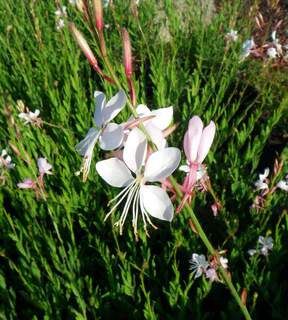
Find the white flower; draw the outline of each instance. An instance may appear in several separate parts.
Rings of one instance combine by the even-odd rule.
[[[225,36],[226,40],[235,42],[236,40],[237,42],[238,36],[238,31],[231,29],[230,30]]]
[[[99,145],[102,150],[113,150],[119,147],[122,143],[124,135],[122,126],[115,123],[110,123],[110,121],[114,119],[123,108],[126,102],[126,97],[124,91],[122,89],[106,103],[106,99],[104,93],[97,91],[94,94],[95,104],[94,123],[96,127],[90,128],[85,138],[74,148],[84,157],[80,171],[83,172],[83,181],[86,181],[90,168],[94,148],[97,141],[99,140]]]
[[[101,178],[113,187],[124,188],[110,203],[115,203],[105,219],[113,213],[118,207],[125,200],[124,208],[120,218],[116,225],[120,227],[120,234],[122,234],[123,227],[129,210],[132,206],[132,223],[134,230],[135,236],[137,236],[137,227],[139,211],[139,206],[144,224],[144,228],[147,234],[147,222],[153,225],[150,219],[149,215],[159,219],[171,222],[173,215],[173,206],[166,192],[158,186],[151,185],[147,185],[147,182],[159,182],[165,179],[172,174],[179,164],[181,156],[179,149],[175,148],[166,148],[151,154],[145,165],[145,161],[147,154],[147,141],[145,136],[138,128],[134,128],[130,133],[124,147],[123,156],[124,161],[114,158],[97,162],[96,169]]]
[[[55,12],[55,16],[60,18],[61,17],[66,17],[67,15],[67,10],[66,6],[61,6],[63,7],[58,7],[56,11]]]
[[[257,252],[257,250],[255,249],[250,249],[249,251],[248,249],[248,253],[250,256],[254,256]]]
[[[17,116],[22,120],[23,120],[25,125],[30,124],[35,125],[39,125],[41,123],[41,119],[38,117],[40,113],[41,112],[37,109],[36,108],[35,112],[30,111],[26,112],[22,112]]]
[[[241,59],[245,59],[246,58],[250,55],[251,51],[255,46],[255,43],[253,39],[249,39],[247,40],[243,43],[242,48]]]
[[[15,167],[15,164],[12,163],[12,161],[11,157],[10,157],[5,149],[3,149],[1,153],[0,160],[0,168],[3,167],[6,169],[11,169]]]
[[[285,179],[287,180],[282,180],[277,183],[277,187],[287,192],[288,192],[288,178]]]
[[[282,52],[282,46],[279,41],[279,40],[276,35],[276,30],[274,30],[271,35],[272,41],[273,41],[273,45],[274,45],[276,49],[275,48],[276,53],[280,54],[281,56]],[[268,52],[267,53],[268,55]]]
[[[270,172],[269,168],[265,168],[265,170],[263,174],[259,174],[259,180],[258,180],[253,184],[256,186],[257,190],[264,190],[269,188],[267,183],[265,182],[267,178],[268,177]]]
[[[267,55],[270,59],[274,59],[277,58],[278,54],[277,50],[273,47],[270,47],[267,51]]]
[[[56,30],[58,30],[58,31],[62,29],[63,27],[64,29],[65,23],[63,19],[58,19],[56,22]]]
[[[224,269],[227,269],[228,267],[228,259],[221,256],[219,260],[221,265]]]
[[[40,175],[42,178],[45,174],[52,175],[52,172],[50,170],[52,169],[52,165],[48,163],[48,162],[44,157],[43,159],[42,157],[37,160],[38,169],[39,168]]]
[[[173,117],[173,108],[172,106],[151,111],[146,105],[141,104],[135,109],[140,119],[145,117],[154,116],[151,120],[143,121],[143,124],[150,136],[153,142],[157,147],[158,149],[162,149],[167,146],[167,142],[164,136],[163,131],[168,128],[172,121]]]
[[[260,235],[258,241],[260,254],[267,256],[269,252],[270,249],[270,252],[273,248],[273,241],[272,237],[268,237],[266,238]]]
[[[212,282],[216,281],[220,281],[219,280],[216,270],[213,268],[208,268],[210,269],[206,270],[205,274],[207,279],[208,279]]]
[[[199,255],[193,252],[192,257],[189,261],[191,265],[190,268],[193,272],[196,272],[195,277],[196,278],[200,277],[203,273],[206,273],[206,271],[209,266],[209,264],[204,255]]]
[[[28,178],[27,178],[21,183],[19,183],[17,184],[18,188],[23,189],[29,189],[34,188],[36,187],[36,183],[32,180]]]

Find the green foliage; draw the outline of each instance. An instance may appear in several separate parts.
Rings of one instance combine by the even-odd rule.
[[[140,230],[138,243],[127,221],[123,237],[113,227],[116,217],[104,222],[108,202],[116,191],[103,183],[95,171],[95,162],[104,156],[96,147],[88,181],[84,184],[76,174],[82,162],[74,147],[85,135],[92,122],[94,90],[102,90],[110,97],[116,90],[101,80],[92,70],[74,42],[68,28],[57,31],[55,27],[55,5],[53,1],[17,1],[7,0],[0,3],[0,103],[0,151],[6,148],[17,166],[5,174],[5,181],[0,189],[0,319],[148,319],[240,319],[238,307],[223,284],[212,284],[201,278],[194,280],[189,268],[189,258],[193,252],[207,254],[198,236],[190,230],[187,214],[176,215],[171,225],[157,221],[158,231],[150,230],[150,239]],[[287,194],[280,190],[271,196],[267,207],[258,212],[250,208],[255,195],[253,183],[267,165],[272,170],[274,159],[282,157],[284,166],[280,179],[287,173],[287,95],[280,83],[288,80],[284,72],[277,72],[278,84],[265,80],[259,70],[264,67],[257,61],[239,62],[239,54],[244,36],[226,51],[224,36],[234,21],[243,35],[249,34],[247,19],[237,17],[244,10],[240,2],[225,1],[218,7],[206,12],[198,1],[140,1],[138,21],[130,12],[128,1],[115,1],[115,11],[110,7],[104,10],[105,20],[109,26],[105,31],[108,53],[119,76],[125,83],[122,61],[121,36],[114,23],[126,27],[131,35],[135,69],[135,79],[138,102],[146,103],[152,108],[173,105],[178,128],[169,139],[169,143],[182,148],[182,139],[189,120],[195,114],[201,115],[206,124],[211,118],[217,123],[217,136],[206,162],[212,185],[222,204],[219,216],[214,218],[210,209],[214,201],[210,195],[200,194],[192,204],[196,213],[216,248],[226,249],[232,278],[239,292],[245,287],[248,292],[247,305],[254,319],[264,317],[282,320],[287,313],[286,299],[288,290],[285,274],[285,263],[288,257],[287,244],[288,219],[287,212]],[[53,176],[45,177],[46,200],[36,198],[32,190],[18,190],[17,183],[28,177],[37,177],[37,162],[38,157],[46,157],[53,166]],[[32,111],[38,108],[45,123],[42,128],[25,125],[18,117],[17,100],[21,100]],[[246,250],[255,247],[259,235],[271,234],[275,242],[273,251],[267,259],[257,256],[250,259]],[[67,4],[69,19],[74,21],[85,35],[95,52],[99,52],[96,42],[76,8]],[[119,117],[119,121],[128,119],[129,113],[124,111]],[[276,134],[280,141],[275,147],[271,140]]]

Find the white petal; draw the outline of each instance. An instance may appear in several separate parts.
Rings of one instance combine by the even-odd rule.
[[[129,134],[126,142],[125,145],[123,153],[123,159],[129,169],[135,173],[140,169],[144,162],[146,157],[147,149],[147,140],[144,134],[138,128],[134,128]]]
[[[265,168],[264,173],[263,174],[259,174],[259,179],[260,181],[264,181],[264,179],[265,179],[269,176],[270,170],[269,168]]]
[[[153,113],[150,114],[157,116],[150,121],[161,130],[165,130],[171,123],[173,118],[173,107],[171,106],[172,107],[162,108],[158,109],[151,112]]]
[[[179,168],[179,170],[185,172],[185,173],[189,173],[190,171],[190,169],[188,165],[181,165]]]
[[[141,104],[139,105],[138,105],[136,109],[137,113],[139,116],[140,117],[150,115],[151,113],[150,109],[145,105]]]
[[[123,140],[124,135],[122,126],[114,123],[109,123],[105,128],[99,138],[99,145],[101,149],[106,150],[113,150],[119,147],[121,144]]]
[[[109,158],[111,159],[104,160],[96,163],[96,169],[98,173],[101,177],[105,181],[112,186],[117,187],[124,187],[128,185],[134,180],[129,170],[126,166],[123,161],[122,161],[117,158]]]
[[[106,99],[104,93],[103,93],[99,91],[95,91],[94,94],[95,109],[94,116],[94,120],[95,124],[99,127],[101,127],[104,122],[103,113],[104,108],[106,103]]]
[[[162,149],[166,147],[167,146],[167,142],[162,131],[156,126],[151,122],[153,121],[148,121],[148,122],[146,125],[144,122],[144,125],[151,138],[152,142],[157,146],[157,149]]]
[[[103,122],[106,123],[110,122],[113,119],[117,116],[120,111],[124,108],[126,101],[126,96],[124,91],[122,90],[119,91],[119,92],[108,101],[103,110],[102,117],[103,115]]]
[[[152,216],[159,219],[164,220],[171,222],[173,218],[174,209],[171,201],[167,194],[164,190],[159,187],[150,185],[143,185],[140,190],[140,201],[142,202],[143,206],[148,213]]]
[[[97,141],[99,136],[99,131],[93,128],[90,128],[86,136],[81,142],[77,144],[75,148],[77,152],[79,152],[82,156],[86,156],[87,154],[92,152]]]
[[[154,182],[159,181],[166,178],[172,174],[178,166],[180,162],[181,158],[181,154],[179,149],[172,147],[166,148],[153,153],[151,155],[148,159],[145,169],[144,176],[147,181]]]

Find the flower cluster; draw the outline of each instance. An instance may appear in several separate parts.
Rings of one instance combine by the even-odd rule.
[[[256,248],[257,249],[252,249],[248,250],[248,254],[251,256],[253,256],[257,254],[259,255],[268,256],[270,250],[271,252],[273,248],[273,240],[271,236],[267,237],[259,236],[258,240],[258,244]]]
[[[50,175],[52,175],[51,168],[52,170],[52,165],[48,163],[47,159],[40,157],[42,158],[38,158],[37,163],[39,171],[39,175],[36,180],[34,180],[30,178],[25,178],[24,181],[17,184],[18,188],[23,189],[33,189],[35,192],[37,199],[40,195],[42,189],[43,192],[44,187],[44,183],[43,178],[45,174]]]
[[[123,110],[127,99],[123,90],[121,90],[107,102],[104,93],[98,91],[94,92],[95,108],[93,121],[94,126],[90,128],[86,136],[80,143],[76,145],[76,149],[83,157],[81,168],[76,174],[83,173],[83,181],[86,181],[90,170],[93,152],[96,142],[103,151],[112,151],[113,157],[96,163],[96,170],[103,180],[113,187],[124,189],[114,198],[110,201],[111,209],[106,216],[106,220],[123,203],[123,210],[120,218],[115,225],[119,227],[121,235],[129,211],[132,211],[132,225],[137,239],[137,227],[139,218],[141,214],[146,234],[148,224],[156,228],[150,217],[171,222],[174,212],[172,203],[165,189],[173,192],[172,188],[168,188],[167,178],[178,168],[181,158],[181,153],[179,149],[169,146],[165,137],[173,118],[173,107],[169,107],[151,111],[148,107],[142,104],[135,108],[135,116],[130,117],[126,122],[118,124],[111,121]],[[205,166],[202,164],[211,146],[215,133],[215,124],[211,121],[209,125],[203,129],[203,123],[199,117],[195,116],[190,120],[188,129],[184,138],[184,149],[187,159],[187,165],[179,167],[187,173],[181,189],[184,193],[181,208],[190,200],[197,181],[203,181],[207,175]],[[162,188],[154,183],[162,184]]]
[[[270,172],[270,168],[265,168],[264,172],[263,174],[259,174],[259,176],[258,180],[254,182],[255,188],[256,186],[256,191],[260,191],[260,194],[259,194],[255,197],[254,202],[252,206],[252,208],[260,209],[264,207],[268,196],[269,196],[274,193],[277,189],[280,189],[287,192],[288,190],[288,174],[284,180],[281,180],[276,183],[275,182],[281,173],[283,166],[283,161],[279,162],[276,158],[274,165],[273,171],[273,175],[270,180],[269,178]]]
[[[203,254],[199,255],[200,254],[193,253],[191,258],[189,261],[191,265],[190,268],[195,275],[195,279],[199,277],[203,274],[212,282],[216,281],[220,281],[217,272],[218,267],[220,266],[225,269],[228,269],[228,259],[221,256],[219,257],[219,261],[214,257],[213,257],[207,261],[205,256]]]

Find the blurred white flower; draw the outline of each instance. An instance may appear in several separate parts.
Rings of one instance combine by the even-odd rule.
[[[242,60],[246,58],[250,55],[252,49],[255,48],[255,43],[253,39],[254,38],[250,39],[249,39],[244,42],[242,46],[242,51],[241,56],[240,56]]]
[[[282,180],[277,183],[277,187],[280,189],[284,190],[284,191],[288,192],[288,179],[287,176],[285,180]]]
[[[58,19],[56,22],[56,28],[58,31],[62,29],[63,27],[64,29],[65,23],[63,19]]]
[[[35,181],[32,180],[28,178],[27,178],[22,182],[17,184],[18,188],[23,189],[33,189],[37,186],[36,185]]]
[[[231,41],[236,42],[238,39],[238,31],[232,29],[225,35],[225,39],[228,41]]]
[[[201,277],[200,276],[204,273],[206,273],[207,268],[208,270],[209,265],[208,261],[207,261],[205,256],[203,254],[199,255],[193,252],[192,257],[189,261],[191,265],[189,269],[193,271],[191,272],[195,272],[195,278]]]
[[[265,170],[263,174],[259,174],[259,180],[257,180],[254,184],[257,190],[264,190],[269,188],[267,182],[267,177],[268,177],[270,172],[269,168],[265,168]]]
[[[216,270],[214,268],[210,268],[206,270],[205,274],[207,279],[208,279],[212,282],[216,281],[220,281],[219,280]]]
[[[67,10],[66,6],[61,6],[63,7],[58,7],[56,11],[55,12],[55,16],[60,18],[61,17],[66,17],[67,15]]]
[[[275,49],[276,53],[279,53],[277,54],[282,55],[282,46],[279,41],[279,40],[276,35],[276,30],[274,30],[271,35],[271,36],[273,43],[274,47],[275,45]],[[268,55],[268,52],[267,53]]]
[[[265,256],[267,256],[270,250],[271,252],[273,248],[273,241],[272,237],[267,237],[259,236],[258,241],[258,245],[256,249],[252,249],[248,250],[248,254],[251,256],[257,254]]]
[[[273,47],[270,47],[267,51],[267,55],[270,59],[274,59],[277,58],[278,54],[277,50]]]
[[[224,257],[221,256],[219,260],[220,260],[220,263],[223,268],[226,269],[228,268],[228,259]]]
[[[40,112],[37,108],[34,112],[28,110],[27,112],[22,112],[18,115],[21,120],[23,120],[25,125],[29,124],[36,125],[40,126],[42,122],[41,118],[39,116]]]
[[[52,175],[52,172],[50,170],[52,169],[52,165],[48,163],[48,162],[44,157],[43,159],[42,157],[37,160],[37,164],[39,169],[40,175],[40,176],[42,179],[45,174]]]
[[[12,161],[11,157],[10,157],[5,149],[3,149],[0,156],[0,168],[11,169],[15,167],[15,164],[12,163]]]
[[[77,3],[77,0],[69,0],[69,4],[73,5],[74,7]]]

